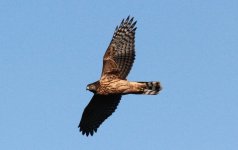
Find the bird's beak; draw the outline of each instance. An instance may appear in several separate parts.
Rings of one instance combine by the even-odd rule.
[[[89,86],[88,87],[87,85],[86,90],[89,90]]]

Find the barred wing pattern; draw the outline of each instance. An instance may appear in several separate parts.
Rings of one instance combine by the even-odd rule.
[[[126,78],[130,71],[132,67],[135,57],[135,35],[136,27],[135,28],[136,22],[137,21],[133,22],[133,17],[130,19],[129,15],[126,20],[123,19],[119,27],[117,26],[114,32],[114,34],[109,46],[106,52],[105,53],[103,60],[103,67],[102,76],[107,74],[109,73],[116,74],[119,78],[124,79]]]
[[[105,120],[115,111],[120,101],[121,97],[121,95],[100,95],[94,94],[90,102],[86,107],[84,110],[79,126],[78,126],[82,132],[83,136],[85,133],[88,137],[89,133],[91,135],[93,135],[95,131],[96,133],[98,128],[103,122]]]

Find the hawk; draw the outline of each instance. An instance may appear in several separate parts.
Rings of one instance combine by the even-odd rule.
[[[96,132],[99,127],[116,109],[121,99],[122,95],[131,94],[139,94],[154,95],[158,94],[161,89],[160,82],[129,82],[126,78],[130,71],[132,67],[135,57],[135,41],[136,21],[133,21],[133,17],[128,16],[127,19],[123,19],[120,25],[116,27],[111,41],[104,55],[103,60],[103,66],[100,80],[90,84],[88,84],[86,89],[94,93],[94,94],[91,100],[84,110],[81,120],[78,127],[79,127],[82,134],[91,135],[91,136]]]

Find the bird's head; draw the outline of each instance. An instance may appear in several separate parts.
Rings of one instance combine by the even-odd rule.
[[[86,90],[88,90],[94,93],[96,93],[98,86],[99,82],[98,81],[87,85]]]

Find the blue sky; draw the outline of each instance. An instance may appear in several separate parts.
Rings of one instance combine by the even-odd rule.
[[[0,149],[9,150],[18,149],[23,150],[47,150],[58,149],[62,150],[77,149],[83,150],[98,149],[109,149],[118,150],[130,148],[140,150],[148,149],[155,150],[161,149],[166,150],[236,150],[238,146],[238,99],[238,27],[238,0],[171,0],[121,1],[51,0],[32,1],[28,0],[0,0],[0,7],[0,134]],[[86,90],[86,85],[99,79],[101,72],[103,55],[111,39],[115,27],[129,14],[137,19],[136,46],[136,59],[128,79],[134,81],[145,81],[160,80],[163,86],[163,91],[158,96],[146,96],[132,95],[124,96],[117,110],[99,129],[93,137],[82,136],[77,127],[84,108],[92,98],[92,93]]]

